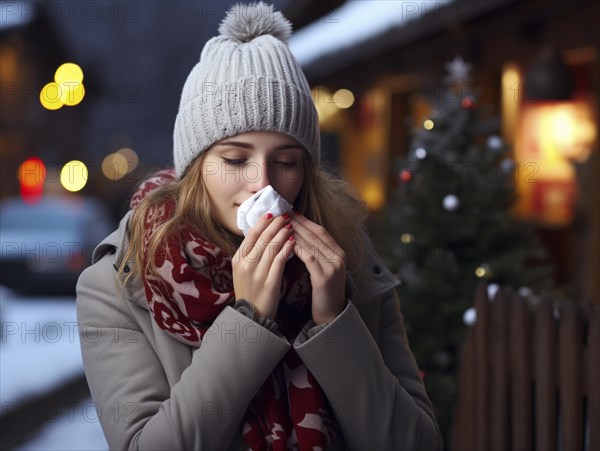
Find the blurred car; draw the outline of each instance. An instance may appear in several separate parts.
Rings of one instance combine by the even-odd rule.
[[[95,198],[46,195],[38,203],[29,204],[18,198],[11,198],[0,202],[0,284],[15,290],[30,294],[67,295],[74,294],[77,279],[82,270],[90,264],[94,247],[114,229],[112,220],[103,204]]]

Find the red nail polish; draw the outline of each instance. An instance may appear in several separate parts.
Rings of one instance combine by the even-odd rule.
[[[300,216],[300,213],[298,211],[294,210],[293,209],[293,213],[297,216]]]
[[[272,218],[274,216],[270,213],[268,213],[264,216],[265,220],[266,218],[267,220]]]
[[[284,220],[288,220],[290,217],[288,213],[286,213],[282,216]]]
[[[289,241],[292,242],[294,241],[294,237],[292,234],[289,238]]]
[[[292,228],[292,224],[288,223],[285,227],[289,230],[293,229]]]

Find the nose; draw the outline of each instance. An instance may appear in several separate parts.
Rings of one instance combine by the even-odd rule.
[[[252,193],[256,193],[267,186],[271,184],[271,175],[269,172],[269,168],[266,162],[256,163],[254,166],[256,171],[247,172],[248,179],[249,185],[249,189]]]

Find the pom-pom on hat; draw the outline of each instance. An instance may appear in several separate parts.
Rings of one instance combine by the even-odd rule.
[[[292,28],[290,22],[279,12],[274,11],[273,6],[261,2],[249,5],[238,4],[230,9],[219,28],[219,35],[209,40],[204,46],[199,61],[192,70],[184,85],[174,129],[174,160],[177,176],[181,178],[193,161],[215,143],[227,137],[250,131],[275,131],[284,133],[298,140],[307,150],[313,161],[318,164],[320,157],[320,143],[318,119],[307,80],[287,44]]]

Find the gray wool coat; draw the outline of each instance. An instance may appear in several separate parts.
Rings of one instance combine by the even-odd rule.
[[[266,329],[232,307],[225,308],[205,335],[200,348],[191,347],[174,339],[156,325],[149,311],[143,288],[138,279],[124,289],[115,276],[128,244],[127,227],[128,214],[123,218],[118,229],[106,238],[94,251],[93,264],[82,273],[77,284],[77,310],[84,367],[92,397],[97,406],[103,431],[111,449],[184,450],[246,450],[240,425],[247,407],[269,374],[292,346],[319,383],[330,403],[341,433],[329,449],[366,451],[383,450],[434,450],[442,448],[441,435],[414,360],[408,345],[396,292],[397,280],[382,263],[370,244],[367,263],[352,279],[354,290],[344,311],[332,322],[310,337],[307,332],[310,322],[292,343]]]

